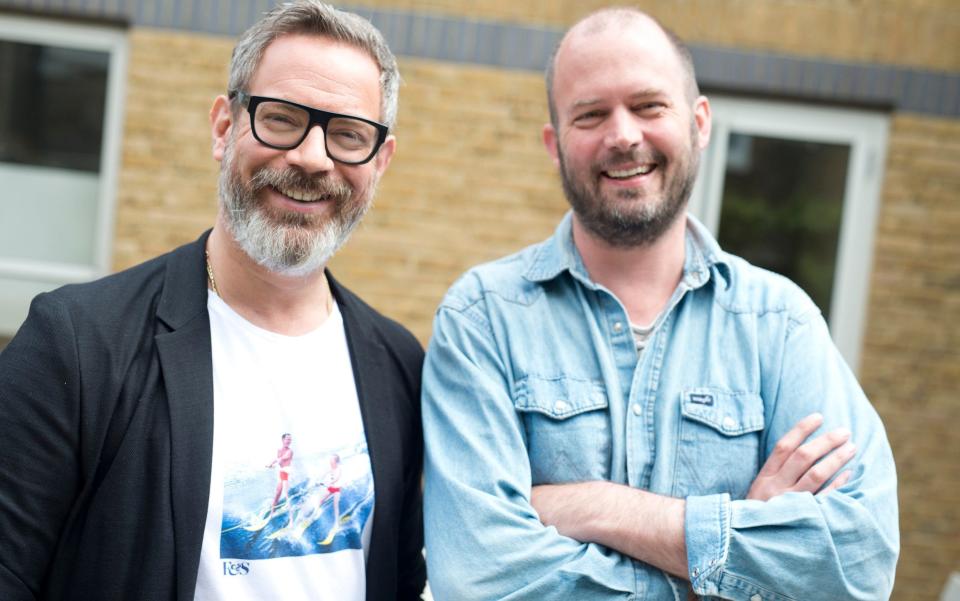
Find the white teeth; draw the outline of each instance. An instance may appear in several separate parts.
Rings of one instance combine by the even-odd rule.
[[[309,195],[305,192],[297,190],[280,190],[281,193],[295,200],[302,202],[314,202],[322,199],[324,197],[322,195],[316,196]]]
[[[654,169],[655,165],[653,164],[645,164],[632,169],[626,170],[608,170],[606,173],[609,177],[619,179],[631,177],[638,175],[644,175],[649,173]]]

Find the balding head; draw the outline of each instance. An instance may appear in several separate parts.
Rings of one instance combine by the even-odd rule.
[[[626,7],[614,7],[599,10],[583,18],[568,29],[555,48],[548,61],[545,74],[547,97],[551,123],[554,127],[558,127],[558,119],[554,86],[558,62],[562,61],[564,52],[574,39],[579,41],[589,38],[592,43],[603,43],[603,35],[650,35],[659,36],[673,49],[684,79],[684,87],[687,99],[691,103],[699,96],[699,92],[691,53],[681,39],[651,16],[637,9]]]

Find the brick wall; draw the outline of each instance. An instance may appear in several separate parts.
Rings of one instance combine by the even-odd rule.
[[[960,121],[940,120],[899,114],[892,119],[890,143],[875,250],[866,338],[861,365],[861,381],[887,426],[898,468],[902,543],[895,598],[902,600],[936,600],[951,570],[960,570],[960,439],[957,426],[960,421],[960,199]]]
[[[707,45],[729,46],[845,60],[916,66],[955,71],[960,67],[960,5],[954,0],[638,0],[630,2],[603,0],[471,0],[348,0],[345,5],[425,11],[482,19],[489,19],[520,23],[545,24],[563,27],[592,11],[605,6],[618,5],[636,6],[657,17],[686,40]]]
[[[376,205],[355,237],[333,263],[335,271],[379,307],[401,320],[425,342],[429,337],[433,310],[454,279],[473,264],[507,254],[550,235],[566,207],[551,163],[540,142],[540,132],[546,108],[540,75],[401,59],[406,84],[402,89],[397,154],[383,181]]]
[[[374,209],[332,266],[338,277],[378,308],[408,325],[425,344],[433,310],[448,285],[470,265],[511,252],[548,235],[565,208],[554,171],[540,144],[540,127],[546,115],[540,74],[401,58],[403,77],[397,154],[381,185]],[[934,601],[950,571],[960,569],[960,438],[955,425],[960,422],[960,244],[956,233],[960,226],[960,120],[893,114],[860,379],[886,423],[899,468],[903,546],[894,599]],[[214,96],[223,91],[232,40],[141,28],[132,30],[125,136],[118,200],[115,268],[130,266],[193,238],[214,221],[217,164],[211,158],[207,114]],[[960,71],[960,11],[953,0],[798,1],[693,0],[642,4],[692,42],[842,59]],[[564,25],[600,2],[533,2],[426,0],[393,2],[361,0],[351,3],[421,10],[519,22]]]
[[[212,224],[216,213],[216,181],[219,164],[212,159],[208,114],[214,98],[226,89],[226,67],[232,48],[232,40],[138,29],[134,29],[129,38],[130,50],[122,156],[117,198],[114,266],[119,269],[133,265],[192,239]]]

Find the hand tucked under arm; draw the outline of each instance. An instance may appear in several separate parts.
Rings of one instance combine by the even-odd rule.
[[[746,498],[765,501],[775,496],[789,492],[810,492],[816,494],[825,494],[843,485],[851,475],[850,471],[843,472],[825,487],[825,483],[839,471],[854,455],[856,448],[850,440],[850,430],[839,429],[823,434],[808,442],[804,442],[823,422],[823,416],[817,412],[802,419],[778,441],[751,486]]]
[[[608,482],[594,481],[580,483],[534,486],[531,493],[531,503],[538,513],[542,524],[555,526],[559,533],[581,542],[597,543],[686,579],[688,575],[687,554],[684,535],[684,501]],[[841,473],[829,486],[823,486],[854,454],[849,431],[841,429],[824,434],[808,442],[804,442],[823,422],[822,414],[814,413],[800,420],[778,443],[751,486],[747,499],[765,500],[789,492],[808,492],[824,494],[841,486],[850,476],[849,472]]]
[[[531,492],[531,503],[538,513],[542,524],[555,526],[561,534],[582,542],[597,543],[686,579],[688,571],[684,527],[684,501],[609,482],[593,481],[578,483],[534,486]]]

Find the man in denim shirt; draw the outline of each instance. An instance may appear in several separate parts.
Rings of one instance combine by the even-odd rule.
[[[571,210],[548,241],[469,272],[452,287],[438,311],[424,373],[426,543],[431,586],[438,601],[476,599],[686,599],[694,596],[749,600],[882,599],[890,595],[899,547],[895,468],[882,424],[833,344],[819,310],[796,285],[723,252],[702,225],[684,213],[702,150],[710,139],[710,105],[697,91],[691,59],[683,44],[646,15],[630,9],[607,9],[586,17],[565,35],[546,73],[552,123],[544,127],[544,143],[560,170]]]

